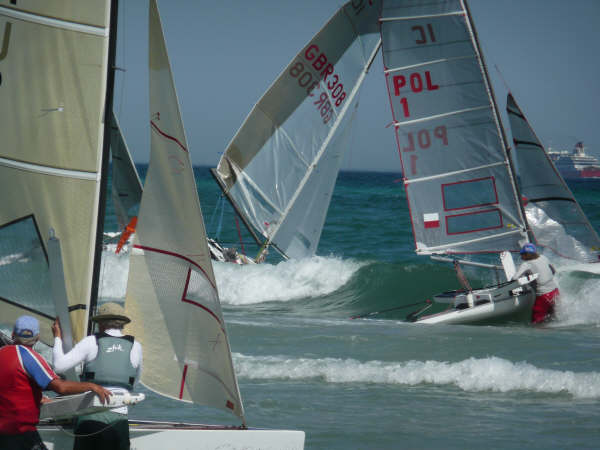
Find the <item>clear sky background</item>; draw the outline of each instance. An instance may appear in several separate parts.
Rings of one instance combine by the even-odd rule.
[[[283,69],[344,2],[330,0],[159,0],[159,6],[192,159],[195,165],[215,166],[221,154],[253,106]],[[470,0],[469,4],[501,111],[505,108],[506,90],[495,68],[499,68],[521,107],[544,145],[557,149],[571,150],[577,140],[582,140],[591,154],[600,157],[600,0]],[[127,71],[117,73],[115,108],[135,162],[147,162],[149,158],[147,38],[148,3],[141,0],[121,0],[120,5],[117,65]],[[363,85],[351,148],[347,150],[342,168],[348,170],[400,171],[400,166],[392,127],[386,128],[392,119],[384,80],[382,60],[379,55]],[[509,134],[509,123],[503,123]]]

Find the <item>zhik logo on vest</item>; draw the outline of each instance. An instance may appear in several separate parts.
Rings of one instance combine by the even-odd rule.
[[[110,353],[118,351],[123,351],[123,349],[121,346],[121,344],[113,344],[112,346],[107,348],[106,351],[106,353]]]

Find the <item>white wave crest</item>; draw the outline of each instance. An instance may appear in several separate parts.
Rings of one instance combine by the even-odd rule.
[[[577,276],[577,272],[559,271],[558,281],[560,290],[560,299],[557,303],[556,308],[556,321],[551,323],[551,326],[568,326],[585,324],[592,325],[596,325],[600,324],[600,277],[589,275],[586,277]]]
[[[316,297],[329,294],[343,286],[360,267],[366,264],[334,257],[324,257],[316,256],[311,258],[285,261],[278,264],[241,265],[213,262],[219,295],[222,303],[234,305],[254,304],[271,301],[287,301],[310,297]],[[124,248],[120,254],[115,254],[116,245],[111,244],[106,247],[102,257],[100,297],[108,299],[125,299],[129,266],[128,248]]]
[[[271,301],[289,301],[302,298],[323,296],[335,291],[345,284],[360,267],[367,264],[335,257],[327,257],[315,256],[310,258],[285,261],[275,265],[269,264],[247,265],[243,266],[226,263],[217,263],[213,264],[221,301],[226,304],[237,305],[253,304]]]
[[[556,394],[567,393],[576,398],[600,398],[600,372],[587,372],[579,373],[538,368],[531,364],[524,362],[515,363],[498,357],[470,358],[459,362],[425,361],[390,362],[376,361],[362,362],[352,359],[323,358],[319,359],[299,358],[287,358],[276,356],[248,356],[235,353],[234,362],[239,376],[250,379],[287,379],[291,380],[322,379],[330,383],[363,383],[409,385],[413,386],[421,384],[454,385],[465,391],[476,392],[487,391],[498,392],[525,391]]]

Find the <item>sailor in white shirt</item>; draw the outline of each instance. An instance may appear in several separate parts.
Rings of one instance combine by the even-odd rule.
[[[122,331],[124,325],[130,322],[122,307],[115,303],[105,303],[98,308],[96,315],[91,319],[98,324],[99,332],[86,337],[74,346],[72,350],[65,354],[62,347],[62,334],[57,320],[53,326],[55,340],[53,350],[53,364],[56,372],[61,373],[82,364],[80,380],[91,381],[105,387],[113,393],[122,394],[132,390],[134,385],[140,377],[142,368],[142,345],[131,336],[124,335]],[[121,407],[106,412],[80,416],[74,428],[74,433],[79,436],[92,435],[83,437],[76,437],[74,449],[87,448],[108,448],[129,449],[129,428],[127,420],[127,407]]]
[[[554,313],[555,303],[559,296],[559,291],[558,286],[554,279],[555,269],[546,257],[537,253],[537,249],[535,245],[531,243],[527,243],[521,248],[520,252],[523,262],[519,267],[512,279],[517,279],[529,272],[539,275],[535,283],[536,297],[532,312],[532,323],[540,323],[549,320]]]

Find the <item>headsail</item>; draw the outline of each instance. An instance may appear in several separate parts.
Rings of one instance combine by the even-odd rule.
[[[353,111],[356,105],[358,89],[379,47],[377,18],[380,6],[379,1],[358,0],[346,3],[292,60],[254,107],[224,153],[215,172],[219,183],[246,223],[267,241],[289,257],[312,256],[316,250],[344,150],[349,144]]]
[[[549,248],[559,256],[582,262],[598,262],[600,254],[600,239],[578,204],[570,190],[547,154],[544,148],[513,97],[509,92],[507,99],[507,111],[511,127],[520,177],[521,194],[523,195],[527,219],[535,236],[537,244]]]
[[[149,41],[151,155],[139,212],[137,230],[131,255],[126,301],[126,308],[133,320],[128,328],[144,346],[144,367],[142,381],[148,388],[176,399],[190,401],[223,409],[243,418],[243,408],[232,363],[228,339],[223,319],[206,239],[206,235],[189,154],[156,2],[150,0]]]
[[[499,252],[503,250],[519,250],[519,240],[526,238],[526,226],[497,110],[483,61],[466,7],[461,0],[403,2],[384,0],[381,21],[381,31],[385,73],[389,94],[417,251],[422,254]]]
[[[111,118],[111,145],[112,167],[112,197],[116,215],[121,229],[122,229],[131,221],[130,212],[135,206],[139,205],[142,193],[142,185],[115,114],[112,111]]]
[[[10,320],[8,302],[14,302],[14,316],[24,312],[20,307],[24,306],[54,316],[54,308],[50,293],[46,247],[51,227],[61,242],[63,270],[74,337],[77,341],[85,335],[89,303],[93,296],[94,260],[99,257],[95,245],[97,241],[101,194],[105,103],[107,98],[109,47],[110,1],[88,0],[66,0],[59,2],[21,2],[2,0],[0,4],[0,106],[2,145],[0,149],[0,190],[3,194],[0,217],[0,284],[2,320]],[[42,329],[47,333],[52,319],[42,318]]]

